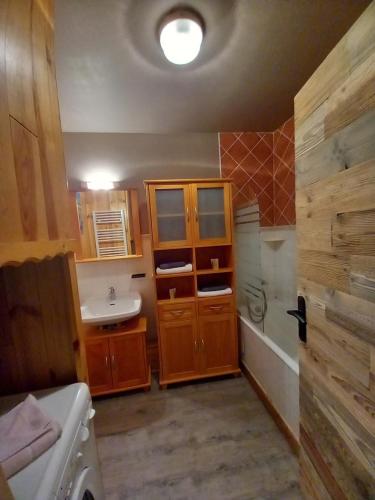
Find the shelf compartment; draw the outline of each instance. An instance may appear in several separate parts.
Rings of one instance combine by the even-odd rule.
[[[216,258],[219,260],[219,268],[232,268],[232,247],[227,245],[220,245],[218,246],[199,247],[195,249],[196,265],[197,272],[209,270],[212,270],[211,259]],[[213,270],[217,272],[219,270]]]
[[[233,272],[219,272],[217,273],[205,274],[201,274],[197,275],[197,285],[199,291],[203,287],[208,286],[212,286],[225,285],[233,289]]]
[[[180,248],[160,250],[154,250],[154,257],[155,269],[162,264],[173,262],[182,261],[193,264],[193,251],[191,247],[185,248]],[[158,275],[154,274],[159,277],[163,275]],[[185,276],[189,273],[184,273]]]
[[[180,273],[162,274],[156,274],[155,272],[155,277],[157,280],[161,279],[176,278],[180,278],[185,277],[194,276],[195,273],[193,272],[183,272],[185,273]]]
[[[192,296],[190,296],[173,299],[158,299],[157,302],[158,305],[169,304],[176,304],[183,303],[194,302],[196,298],[194,295]]]
[[[163,300],[167,299],[170,300],[169,289],[176,288],[176,299],[191,297],[194,297],[195,293],[195,289],[194,276],[192,272],[190,276],[186,276],[183,274],[178,275],[178,277],[171,277],[169,276],[164,279],[156,280],[157,298],[159,300]]]
[[[213,268],[205,269],[201,269],[196,271],[196,274],[199,275],[220,274],[221,273],[229,273],[233,272],[233,268],[231,267],[224,267],[226,268],[212,269]]]

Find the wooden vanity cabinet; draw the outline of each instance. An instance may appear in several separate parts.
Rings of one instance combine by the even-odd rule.
[[[110,366],[110,355],[108,338],[104,337],[97,338],[93,337],[86,341],[86,359],[87,367],[90,389],[92,393],[101,393],[109,391],[113,388],[111,367]]]
[[[238,347],[235,290],[235,280],[232,256],[232,219],[231,186],[230,181],[222,179],[198,180],[146,181],[150,219],[153,238],[153,258],[155,270],[161,263],[167,262],[182,261],[192,263],[192,272],[168,274],[155,274],[155,284],[157,303],[159,359],[160,365],[160,386],[163,388],[172,383],[225,374],[240,374],[238,362]],[[211,297],[198,297],[198,291],[202,286],[222,284],[232,287],[232,295]],[[212,267],[212,258],[219,261],[219,269]],[[168,298],[170,289],[175,289],[176,298]],[[166,216],[170,219],[168,223],[164,220]],[[156,202],[159,195],[161,203]],[[163,237],[160,237],[162,227]]]
[[[150,389],[150,371],[146,351],[146,319],[142,317],[128,321],[125,325],[107,333],[102,330],[94,329],[87,333],[85,343],[89,386],[92,395],[99,395],[139,388]]]

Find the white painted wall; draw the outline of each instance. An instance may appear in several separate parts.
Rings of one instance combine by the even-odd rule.
[[[81,303],[91,296],[107,295],[109,286],[113,286],[118,294],[128,291],[138,291],[142,297],[142,309],[141,314],[145,315],[148,319],[148,336],[152,339],[156,338],[155,308],[152,259],[151,246],[151,237],[147,234],[142,236],[143,257],[138,259],[123,259],[115,261],[109,261],[86,263],[77,263],[77,275],[80,299]],[[132,279],[131,274],[146,273],[146,278],[140,278]]]

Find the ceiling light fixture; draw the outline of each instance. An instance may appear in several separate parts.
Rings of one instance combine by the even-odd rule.
[[[114,189],[115,185],[114,181],[105,173],[94,173],[96,174],[92,174],[90,180],[87,181],[86,184],[87,189],[92,190],[109,190]]]
[[[162,19],[159,28],[159,38],[161,47],[166,58],[174,64],[181,65],[187,64],[193,61],[199,54],[204,33],[204,22],[200,15],[192,9],[188,8],[176,8],[169,12]]]

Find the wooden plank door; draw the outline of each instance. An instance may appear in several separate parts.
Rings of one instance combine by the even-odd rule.
[[[136,387],[147,383],[148,374],[146,350],[145,333],[128,334],[112,336],[109,341],[113,381],[113,385],[115,389],[131,387]]]
[[[373,2],[321,65],[295,98],[296,172],[296,197],[299,293],[305,297],[307,313],[307,343],[300,343],[300,410],[301,484],[306,498],[326,499],[375,499],[375,134],[375,2]]]
[[[91,394],[102,393],[111,390],[113,386],[112,382],[112,378],[109,347],[108,340],[105,336],[101,338],[93,338],[86,340],[86,358],[88,374],[88,378]]]
[[[191,227],[191,215],[189,189],[189,184],[167,184],[163,185],[149,185],[149,197],[151,220],[154,248],[174,248],[190,246],[192,242]]]
[[[191,184],[191,193],[193,216],[193,227],[194,243],[201,246],[212,245],[227,244],[231,243],[232,238],[231,221],[231,185],[228,183],[213,183]]]

